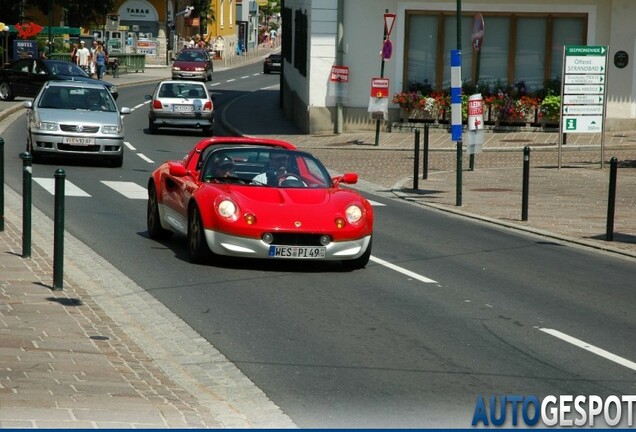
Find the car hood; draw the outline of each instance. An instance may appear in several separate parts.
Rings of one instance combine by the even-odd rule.
[[[174,61],[173,66],[174,67],[193,69],[199,67],[201,67],[205,68],[206,66],[206,62],[185,61]]]
[[[77,81],[95,84],[99,84],[103,85],[108,88],[112,88],[113,84],[105,81],[94,79],[89,77],[85,77],[74,75],[67,75],[59,74],[55,76],[60,80],[71,81]]]
[[[113,125],[119,124],[122,121],[118,112],[91,111],[79,110],[57,109],[40,108],[36,111],[41,121],[55,122],[63,124],[100,125],[106,124]]]

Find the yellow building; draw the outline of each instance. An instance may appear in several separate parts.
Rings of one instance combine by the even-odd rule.
[[[207,31],[206,40],[213,43],[215,52],[223,52],[225,56],[236,51],[237,38],[236,15],[236,0],[210,0],[210,8],[211,8],[207,25]]]

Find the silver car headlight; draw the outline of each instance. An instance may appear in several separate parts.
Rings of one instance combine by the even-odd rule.
[[[105,134],[120,134],[122,130],[121,126],[119,125],[103,125],[102,128],[102,132]]]
[[[35,127],[40,130],[49,131],[56,131],[58,128],[58,124],[55,122],[51,122],[39,121],[35,123]]]
[[[176,66],[174,66],[173,65],[172,70],[176,71],[180,71],[180,67]]]

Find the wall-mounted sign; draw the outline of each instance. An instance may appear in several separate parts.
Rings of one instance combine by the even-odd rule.
[[[627,52],[620,50],[622,51],[617,51],[614,56],[614,65],[618,68],[624,68],[628,65],[628,61],[629,61]]]

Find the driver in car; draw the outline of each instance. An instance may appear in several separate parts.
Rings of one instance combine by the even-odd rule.
[[[253,178],[252,182],[257,184],[274,186],[278,185],[278,179],[285,175],[287,173],[288,159],[288,155],[283,153],[274,153],[270,155],[269,163],[266,171],[257,175]]]

